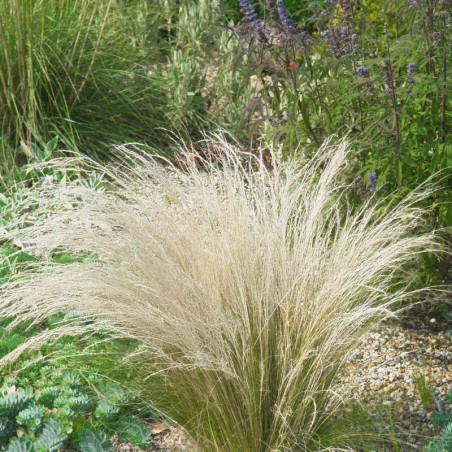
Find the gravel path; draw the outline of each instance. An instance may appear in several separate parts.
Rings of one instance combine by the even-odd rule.
[[[445,395],[452,392],[452,318],[449,324],[427,321],[422,324],[419,320],[403,325],[394,322],[383,325],[377,330],[365,336],[356,352],[351,356],[342,382],[351,388],[354,395],[368,411],[379,418],[383,435],[395,431],[402,452],[419,451],[442,430],[430,422],[430,417],[437,411],[452,412],[452,405],[445,400]],[[195,452],[196,448],[182,428],[166,424],[158,423],[150,426],[154,441],[145,451],[186,451]],[[416,380],[421,374],[432,394],[431,400],[427,403],[422,403]],[[119,452],[136,450],[126,443],[118,443],[113,450]],[[378,452],[397,450],[383,447]]]
[[[422,323],[416,321],[403,326],[393,323],[380,327],[378,331],[370,333],[363,339],[361,345],[351,358],[348,367],[349,375],[343,380],[352,387],[356,398],[364,403],[368,412],[375,413],[383,420],[382,427],[388,433],[393,427],[402,445],[402,451],[419,450],[442,430],[430,422],[430,418],[435,412],[452,412],[452,405],[446,401],[445,395],[452,392],[452,329],[450,324]],[[424,381],[431,394],[430,400],[422,402],[419,390],[419,381]]]

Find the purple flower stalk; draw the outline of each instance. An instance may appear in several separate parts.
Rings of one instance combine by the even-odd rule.
[[[321,32],[321,37],[327,41],[330,51],[334,54],[336,58],[340,58],[342,54],[342,50],[335,38],[335,34],[330,30],[328,29]]]
[[[255,12],[254,8],[249,0],[239,0],[239,3],[242,9],[242,11],[248,21],[252,21],[258,17],[256,12]]]
[[[388,60],[387,60],[383,69],[383,80],[386,86],[385,87],[385,93],[389,96],[390,96],[394,99],[396,95],[396,87],[394,81],[394,75],[392,66],[390,61]]]
[[[283,4],[282,0],[277,0],[277,9],[279,17],[279,18],[287,33],[293,33],[296,31],[294,22],[293,21],[290,17],[288,12],[284,5]]]
[[[371,193],[375,192],[377,185],[377,176],[376,172],[370,172],[368,176],[369,190]]]
[[[349,28],[347,27],[341,27],[339,31],[339,36],[340,34],[341,39],[345,40],[348,39],[349,35]]]
[[[254,31],[258,31],[264,28],[264,21],[258,17],[257,13],[252,5],[250,0],[238,0],[241,7],[246,20],[250,23]]]
[[[268,39],[267,35],[269,34],[270,30],[266,28],[264,22],[257,14],[250,0],[239,0],[239,3],[243,12],[245,21],[249,24],[251,28],[254,32],[257,40],[264,43],[268,43]]]
[[[332,40],[331,31],[327,29],[321,32],[321,37],[328,41],[329,43]]]

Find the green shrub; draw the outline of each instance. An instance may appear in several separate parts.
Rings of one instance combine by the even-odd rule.
[[[448,228],[452,227],[451,183],[452,143],[450,128],[452,113],[450,90],[452,78],[448,68],[452,63],[451,12],[447,2],[383,0],[379,2],[347,0],[335,0],[319,5],[319,13],[309,22],[316,30],[310,34],[287,17],[283,19],[271,13],[270,2],[256,2],[266,6],[266,15],[261,14],[262,23],[251,14],[245,15],[239,27],[243,52],[254,59],[243,59],[243,66],[252,64],[256,75],[264,80],[258,95],[267,112],[261,119],[260,131],[266,139],[283,145],[286,153],[301,147],[308,158],[325,138],[334,134],[349,135],[355,150],[351,160],[350,179],[359,178],[364,193],[371,187],[367,179],[371,173],[376,173],[378,190],[387,194],[398,190],[402,196],[433,175],[444,177],[444,188],[430,202],[436,206],[432,221]]]
[[[113,447],[110,438],[116,432],[122,440],[128,440],[143,446],[151,439],[147,425],[137,416],[132,417],[131,413],[141,413],[141,404],[133,392],[134,386],[131,380],[125,388],[114,382],[115,378],[126,381],[127,376],[118,377],[114,369],[112,356],[116,356],[116,349],[134,350],[134,345],[126,342],[120,344],[104,343],[96,344],[97,338],[88,339],[91,352],[90,357],[80,357],[82,349],[79,345],[66,337],[41,351],[54,357],[50,364],[39,355],[24,356],[32,361],[21,360],[7,368],[0,374],[0,447],[8,451],[45,451],[61,449],[62,445],[72,445],[84,451],[109,451]],[[44,328],[56,328],[65,316],[57,315],[49,319],[46,324],[32,327],[25,323],[9,332],[10,318],[0,324],[0,357],[5,356]],[[0,271],[5,282],[15,274],[26,271],[27,266],[39,258],[12,248],[1,249],[5,258],[2,262],[3,266]],[[56,252],[49,260],[59,265],[81,262],[85,256],[77,256]],[[67,357],[72,356],[72,371]],[[92,353],[98,358],[93,362]]]
[[[112,450],[112,446],[111,442],[106,435],[102,432],[98,432],[92,429],[88,428],[80,432],[77,444],[80,451],[87,452],[109,452]]]
[[[426,449],[426,452],[445,452],[452,451],[452,412],[448,411],[444,412],[435,413],[431,418],[431,422],[437,425],[443,426],[444,428],[440,436],[433,441],[429,443]],[[452,394],[447,394],[446,397],[449,403],[452,403]]]
[[[443,184],[425,203],[435,207],[429,214],[430,228],[442,227],[443,240],[449,248],[452,242],[452,142],[450,128],[452,118],[451,73],[447,68],[452,64],[451,33],[451,11],[448,2],[410,1],[334,0],[311,5],[312,16],[299,21],[289,1],[243,1],[243,14],[234,28],[243,57],[236,59],[235,73],[255,72],[251,82],[242,77],[242,84],[249,89],[254,85],[256,90],[248,103],[249,108],[234,116],[246,121],[247,130],[264,145],[278,146],[283,155],[303,153],[302,158],[310,159],[321,142],[330,135],[349,136],[354,151],[345,177],[356,189],[348,197],[355,205],[363,204],[375,190],[378,196],[402,197],[431,177]],[[426,255],[412,273],[412,287],[430,285],[449,285],[452,280],[451,258],[444,254],[440,256]],[[430,306],[430,315],[446,318],[449,307],[446,302],[423,303]],[[297,13],[303,13],[303,6],[299,6]]]

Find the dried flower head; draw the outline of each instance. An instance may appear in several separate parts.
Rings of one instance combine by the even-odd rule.
[[[441,42],[441,33],[437,31],[436,31],[432,33],[432,39],[433,43],[435,46],[439,46]]]
[[[367,78],[369,75],[367,67],[361,66],[356,69],[356,74],[361,77],[363,78]]]
[[[406,71],[408,75],[413,75],[417,73],[418,71],[418,67],[416,63],[412,62],[408,64],[407,67]]]
[[[392,97],[396,95],[396,87],[394,81],[394,74],[392,66],[390,61],[388,60],[387,59],[383,68],[383,79],[385,86],[385,92],[387,95]]]

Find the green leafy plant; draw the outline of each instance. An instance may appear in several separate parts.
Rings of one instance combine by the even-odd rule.
[[[130,381],[127,394],[120,384],[114,382],[114,372],[98,373],[102,371],[102,361],[108,361],[108,356],[114,349],[113,344],[91,344],[91,349],[96,350],[102,358],[94,362],[90,360],[77,362],[72,372],[67,364],[67,355],[79,357],[82,350],[77,344],[66,339],[55,343],[45,351],[53,355],[54,359],[51,363],[30,356],[34,361],[18,361],[15,366],[4,367],[0,381],[4,385],[0,387],[0,447],[8,451],[43,451],[58,450],[67,445],[72,445],[84,451],[109,451],[112,447],[111,436],[116,432],[122,440],[129,440],[138,445],[144,446],[151,440],[148,426],[139,417],[132,417],[131,413],[139,412],[130,391]],[[24,324],[10,332],[5,330],[11,321],[4,321],[0,326],[2,337],[0,344],[1,357],[18,347],[42,328]],[[70,262],[80,262],[80,258],[59,253],[51,260],[65,266]],[[55,328],[62,319],[62,316],[55,316],[47,322],[46,328]],[[122,345],[130,348],[129,344]]]
[[[452,423],[449,423],[445,428],[439,437],[433,441],[429,443],[428,447],[426,448],[426,452],[445,452],[452,451]]]
[[[117,427],[120,437],[131,442],[132,445],[136,447],[142,447],[149,443],[151,437],[149,429],[145,423],[140,419],[133,416],[124,417],[118,422]]]
[[[429,443],[426,449],[426,452],[435,452],[452,451],[452,411],[442,411],[437,413],[436,413],[431,416],[431,422],[436,425],[443,426],[444,428],[439,437],[433,441]],[[446,397],[447,401],[452,404],[452,394],[447,394]]]
[[[232,73],[255,74],[248,80],[242,79],[242,92],[254,86],[255,91],[249,102],[249,115],[244,109],[236,118],[247,119],[245,130],[264,145],[270,143],[284,155],[301,153],[301,158],[310,159],[321,142],[330,135],[349,136],[354,150],[345,178],[356,187],[350,201],[361,205],[375,192],[380,196],[403,196],[430,178],[441,181],[443,188],[435,192],[425,203],[434,207],[429,216],[430,228],[443,227],[443,239],[450,248],[452,225],[451,183],[452,171],[452,143],[450,127],[452,117],[451,86],[451,11],[449,2],[432,2],[428,0],[405,1],[337,0],[310,3],[311,17],[305,17],[301,6],[295,11],[291,1],[260,1],[240,0],[241,14],[231,29],[235,31],[243,57],[237,59]],[[412,273],[413,286],[451,284],[451,258],[443,255],[424,259]],[[429,303],[431,316],[447,318],[449,308],[446,302]],[[415,301],[427,301],[421,297]]]
[[[15,416],[25,408],[26,408],[33,396],[31,389],[25,390],[20,387],[17,391],[17,393],[15,389],[3,395],[0,399],[0,415],[7,417],[11,415]]]
[[[110,452],[112,449],[112,443],[108,438],[105,433],[96,431],[92,429],[85,429],[79,436],[77,443],[78,448],[82,451],[91,452]]]
[[[450,182],[452,163],[452,144],[450,130],[452,111],[450,92],[451,72],[447,69],[451,64],[451,11],[448,2],[384,0],[376,5],[372,1],[338,0],[316,5],[316,14],[300,26],[293,21],[282,2],[264,1],[258,2],[266,12],[259,15],[253,2],[242,0],[243,17],[238,28],[244,54],[249,56],[241,61],[242,65],[252,66],[261,86],[258,95],[265,112],[260,119],[260,132],[265,138],[283,146],[285,152],[291,152],[301,144],[307,158],[324,139],[333,134],[348,134],[353,140],[355,149],[350,178],[359,178],[364,192],[375,188],[387,194],[397,189],[405,194],[431,176],[442,172],[444,187],[432,201],[436,206],[433,221],[447,227],[452,227],[452,206],[450,202]],[[371,173],[378,177],[373,188],[367,180]]]
[[[433,387],[426,377],[424,373],[420,372],[413,376],[415,385],[418,391],[423,407],[427,410],[432,410],[435,406],[435,396]]]
[[[17,423],[24,426],[29,430],[33,432],[37,430],[41,425],[44,419],[45,410],[43,406],[39,406],[34,404],[23,410],[19,412],[16,418]]]
[[[35,445],[33,441],[29,439],[30,438],[26,435],[25,435],[20,438],[15,437],[11,441],[6,450],[8,452],[27,452],[34,451],[35,449]]]
[[[44,362],[28,363],[16,378],[6,377],[2,390],[4,395],[0,399],[0,445],[9,451],[31,450],[38,451],[57,451],[67,445],[72,445],[83,451],[110,451],[112,447],[111,436],[116,433],[121,440],[127,440],[138,446],[146,446],[151,438],[148,426],[141,418],[130,415],[136,410],[131,403],[130,397],[124,392],[118,384],[112,383],[107,376],[92,377],[99,372],[95,365],[86,368],[78,366],[78,373],[68,370],[65,361],[54,360],[51,365]],[[64,356],[71,351],[71,346],[65,345],[59,347],[54,345],[52,351],[58,356]],[[20,437],[15,436],[21,431]],[[107,351],[109,346],[103,346]]]
[[[37,452],[56,452],[62,448],[64,443],[67,439],[67,435],[64,431],[63,427],[60,421],[53,419],[49,419],[44,422],[44,427],[40,435],[36,444],[36,448]]]

